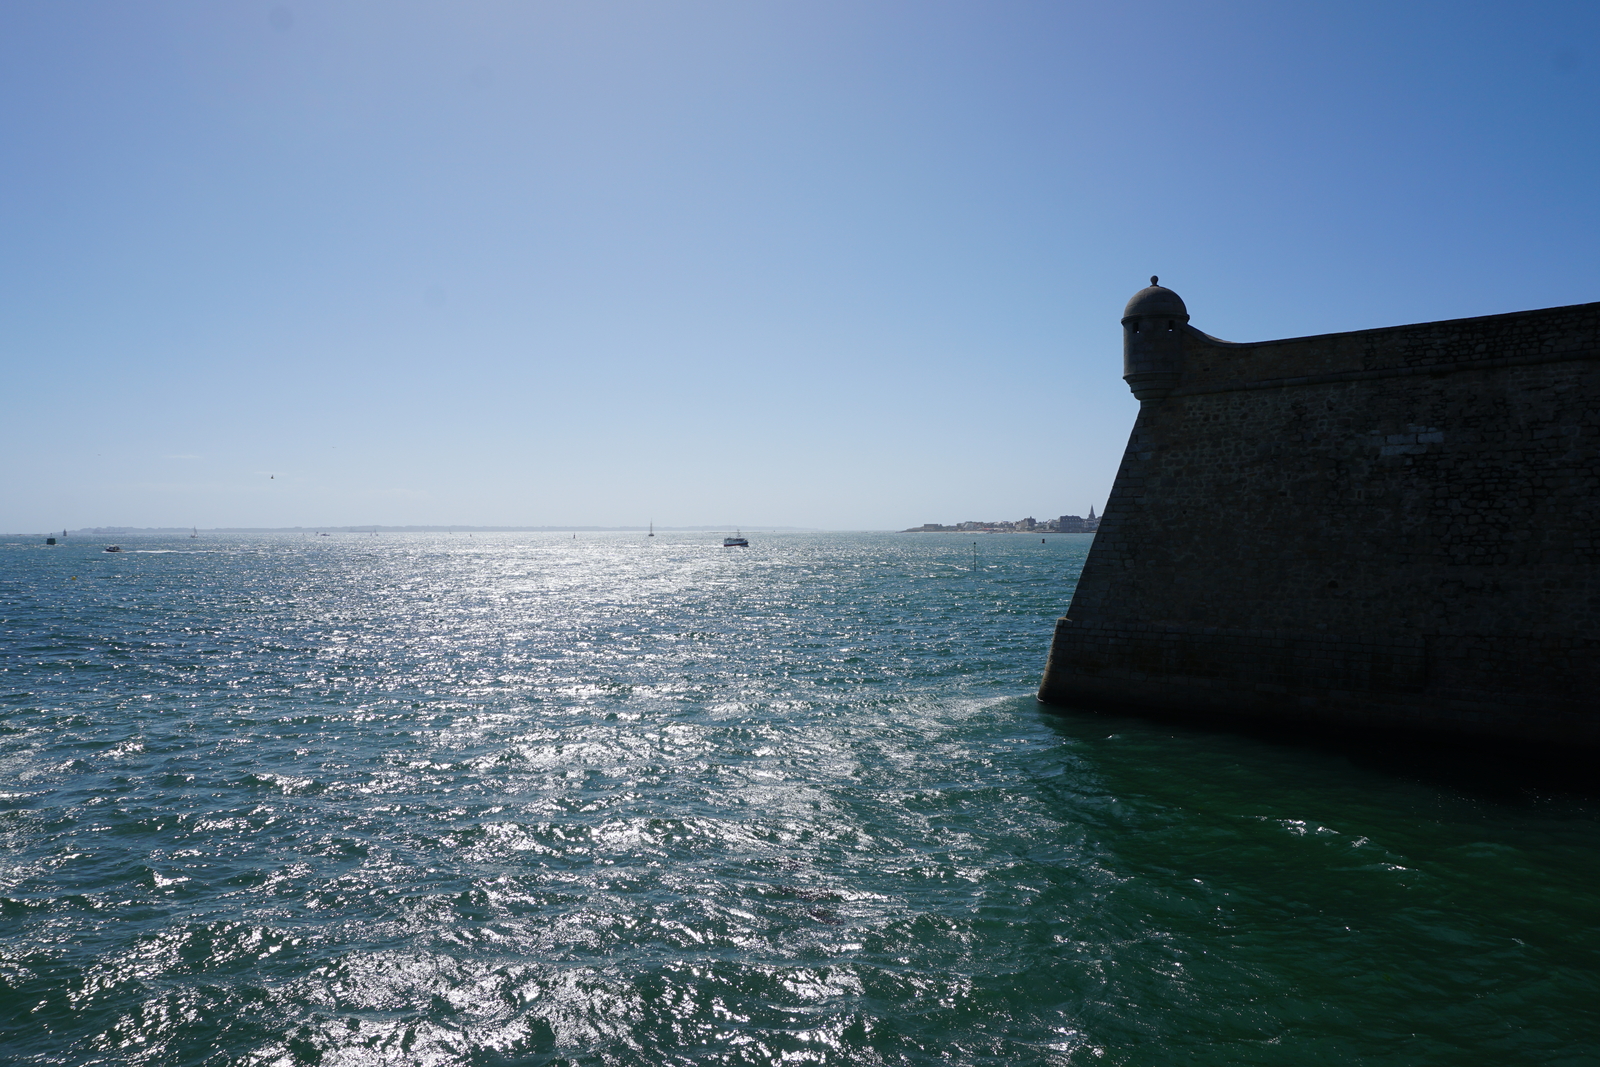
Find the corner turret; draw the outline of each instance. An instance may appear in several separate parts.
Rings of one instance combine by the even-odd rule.
[[[1190,321],[1184,302],[1174,291],[1158,285],[1158,276],[1152,276],[1150,286],[1137,292],[1126,305],[1122,321],[1124,332],[1124,379],[1140,401],[1165,397],[1176,385],[1181,373],[1183,327]]]

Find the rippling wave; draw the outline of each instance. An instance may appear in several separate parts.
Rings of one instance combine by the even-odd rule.
[[[0,545],[0,701],[0,1061],[33,1064],[1575,1064],[1600,1062],[1600,832],[1587,799],[1484,796],[1325,751],[1102,716],[1045,714],[1029,696],[1089,538],[985,537],[979,545],[948,535],[760,536],[746,552],[685,536],[415,536],[125,541],[120,556],[89,545]]]

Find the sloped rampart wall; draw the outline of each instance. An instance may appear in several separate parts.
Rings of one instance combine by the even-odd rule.
[[[1144,401],[1067,617],[1059,621],[1040,695],[1049,702],[1313,720],[1600,744],[1600,303],[1246,345],[1228,344],[1184,326],[1180,376],[1166,396]]]

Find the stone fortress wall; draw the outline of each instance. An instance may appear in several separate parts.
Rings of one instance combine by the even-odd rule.
[[[1250,344],[1225,343],[1190,326],[1182,299],[1153,281],[1125,311],[1125,375],[1142,406],[1067,616],[1058,623],[1039,696],[1048,703],[1265,718],[1291,724],[1320,722],[1596,745],[1600,737],[1600,303]]]

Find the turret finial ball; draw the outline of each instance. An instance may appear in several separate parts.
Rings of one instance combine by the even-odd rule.
[[[1158,284],[1159,279],[1157,275],[1152,275],[1150,279],[1150,283],[1152,286]]]

